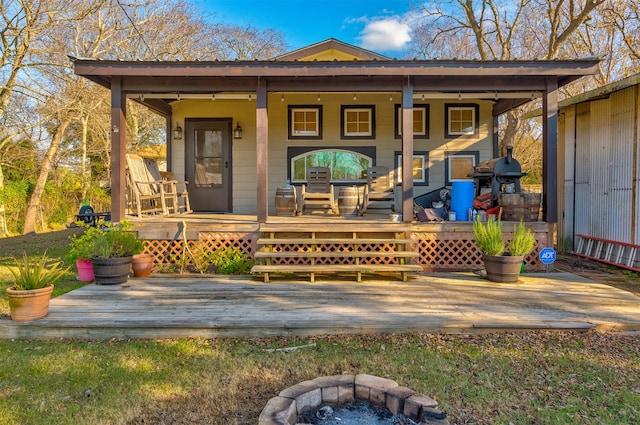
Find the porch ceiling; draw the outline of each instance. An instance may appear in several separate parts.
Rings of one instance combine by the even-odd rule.
[[[559,87],[567,84],[585,75],[591,75],[597,73],[599,60],[595,58],[572,60],[534,61],[482,61],[442,60],[420,61],[416,60],[316,61],[237,61],[181,62],[109,61],[73,58],[74,72],[110,89],[113,77],[121,79],[121,86],[124,93],[173,94],[163,99],[134,99],[157,111],[166,113],[170,110],[169,103],[175,99],[175,93],[194,94],[232,92],[254,92],[260,80],[265,81],[268,92],[401,92],[405,78],[410,78],[414,93],[451,93],[453,98],[458,93],[464,92],[487,93],[482,98],[493,99],[498,92],[544,91],[549,80],[556,80]],[[494,106],[494,116],[531,100],[531,96],[519,98],[502,99]]]

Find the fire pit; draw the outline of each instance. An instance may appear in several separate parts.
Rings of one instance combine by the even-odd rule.
[[[389,379],[363,374],[358,375],[341,375],[321,377],[309,381],[305,381],[281,391],[279,395],[269,400],[260,415],[259,425],[329,424],[338,423],[345,425],[376,424],[376,422],[363,422],[364,415],[370,415],[373,409],[380,419],[388,422],[377,422],[381,425],[402,425],[433,424],[448,425],[445,413],[439,409],[436,401],[424,395],[420,394]],[[354,417],[345,413],[347,411],[357,411]]]

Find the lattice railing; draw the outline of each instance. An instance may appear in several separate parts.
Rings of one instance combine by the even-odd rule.
[[[460,271],[477,270],[483,267],[482,255],[475,243],[472,232],[444,232],[440,233],[418,232],[413,232],[411,237],[415,242],[420,255],[417,260],[424,270],[430,272]],[[547,233],[536,233],[536,244],[532,252],[523,259],[527,270],[535,271],[544,270],[544,266],[537,259],[540,251],[547,243]],[[508,239],[511,234],[506,234]]]
[[[244,253],[252,257],[257,248],[256,242],[258,238],[258,233],[253,233],[201,232],[199,240],[189,240],[188,244],[189,249],[185,249],[184,240],[146,240],[144,252],[152,254],[156,257],[154,262],[156,266],[163,266],[180,265],[184,266],[193,264],[193,259],[191,254],[196,250],[207,250],[211,252],[220,248],[237,247]]]
[[[471,232],[444,232],[439,233],[415,231],[410,234],[414,242],[413,247],[421,255],[413,261],[422,266],[426,272],[476,270],[482,268],[482,257],[476,246]],[[189,241],[189,248],[214,250],[219,248],[237,247],[251,257],[257,250],[258,233],[222,232],[201,232],[199,240]],[[185,248],[183,240],[146,240],[144,252],[154,254],[156,266],[180,265],[192,265],[192,259]],[[524,258],[526,269],[534,272],[544,270],[545,266],[537,259],[542,247],[548,246],[547,233],[540,232],[535,234],[537,242],[533,252]],[[361,245],[360,251],[382,252],[395,250],[395,244],[377,244]],[[312,248],[306,244],[283,244],[274,246],[274,249],[289,252],[294,251],[305,252]],[[397,258],[383,257],[362,258],[362,264],[393,264],[397,262]],[[354,249],[351,244],[330,244],[321,249],[337,252],[348,252]],[[317,258],[317,264],[346,264],[351,259],[345,258]],[[286,258],[281,264],[309,264],[309,258]]]

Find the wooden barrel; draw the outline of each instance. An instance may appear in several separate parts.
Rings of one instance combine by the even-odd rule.
[[[358,188],[355,186],[346,186],[342,187],[339,187],[338,194],[338,204],[339,214],[342,216],[350,216],[357,215],[358,212],[359,196]]]
[[[283,187],[278,187],[276,191],[275,199],[276,215],[281,216],[291,216],[295,215],[296,211],[296,195],[294,186],[285,186]]]
[[[502,208],[502,220],[507,221],[520,221],[521,219],[526,222],[538,221],[541,202],[541,194],[537,193],[519,193],[511,194],[501,193],[499,196],[499,204]]]

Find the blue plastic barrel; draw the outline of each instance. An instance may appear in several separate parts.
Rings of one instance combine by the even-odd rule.
[[[471,180],[458,180],[452,182],[451,203],[451,210],[455,212],[457,221],[469,221],[468,213],[469,209],[473,209],[474,189],[474,182]]]

